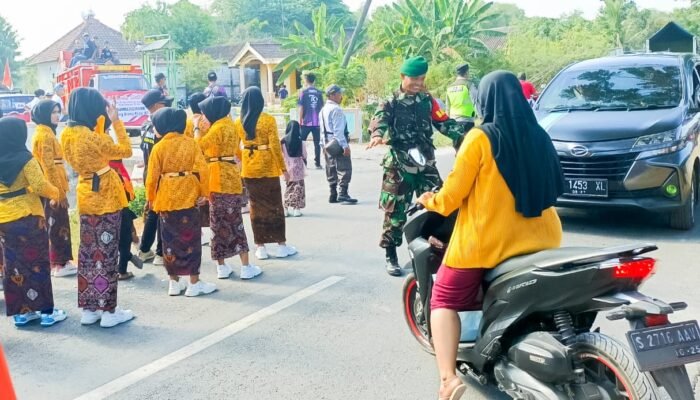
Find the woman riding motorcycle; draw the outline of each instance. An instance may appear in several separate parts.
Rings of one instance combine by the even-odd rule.
[[[459,209],[456,224],[433,288],[431,300],[431,323],[434,347],[441,380],[439,400],[457,400],[467,388],[456,375],[456,360],[461,328],[458,311],[480,310],[482,278],[486,270],[493,268],[509,258],[561,246],[562,228],[554,204],[563,190],[563,178],[557,155],[549,136],[539,125],[522,92],[518,79],[510,72],[496,71],[483,78],[478,91],[477,110],[483,122],[480,127],[469,130],[458,152],[454,167],[438,193],[425,193],[417,200],[427,209],[447,216]]]

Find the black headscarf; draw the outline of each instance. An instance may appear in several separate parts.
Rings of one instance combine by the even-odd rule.
[[[164,135],[174,132],[179,134],[183,134],[186,128],[187,116],[185,111],[169,107],[165,107],[158,110],[152,115],[151,119],[156,130],[159,134]]]
[[[0,183],[8,187],[12,185],[24,167],[32,158],[32,153],[26,148],[27,134],[27,126],[25,121],[21,119],[12,117],[4,117],[0,119]]]
[[[201,92],[197,92],[192,94],[189,98],[189,105],[191,110],[193,114],[202,114],[202,112],[199,106],[199,103],[203,101],[208,97]]]
[[[286,133],[281,142],[286,145],[287,152],[290,157],[300,157],[303,155],[302,148],[302,144],[300,128],[300,124],[296,121],[292,120],[288,124],[286,128]]]
[[[241,119],[246,135],[246,140],[254,140],[256,136],[256,128],[258,120],[264,108],[264,99],[262,93],[259,88],[252,86],[244,91],[242,94],[241,111]]]
[[[559,195],[563,194],[563,177],[557,154],[550,138],[543,128],[539,125],[531,108],[522,94],[522,88],[517,78],[512,73],[505,71],[495,71],[484,77],[479,85],[478,96],[478,107],[483,121],[480,127],[487,135],[490,141],[494,158],[499,170],[515,199],[516,210],[528,218],[541,216],[542,211],[554,205]]]
[[[55,135],[56,131],[57,125],[52,123],[51,116],[55,108],[58,107],[60,112],[60,105],[52,100],[41,100],[32,108],[31,113],[31,117],[32,121],[39,125],[43,125],[47,126],[51,128]]]
[[[231,111],[231,102],[224,97],[210,97],[205,100],[199,103],[199,107],[209,122],[213,124],[219,120],[228,117]]]
[[[105,110],[107,102],[98,90],[91,88],[78,88],[73,91],[70,96],[68,109],[69,113],[69,126],[84,126],[92,130],[96,127],[98,117],[104,115],[106,119],[106,123],[109,123],[109,118],[107,118]]]

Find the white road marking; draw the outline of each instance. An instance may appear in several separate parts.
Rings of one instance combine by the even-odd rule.
[[[336,276],[332,276],[299,291],[275,303],[226,326],[186,346],[116,379],[78,397],[74,400],[101,400],[143,380],[154,374],[190,357],[248,328],[257,323],[282,311],[309,297],[314,295],[346,278]]]

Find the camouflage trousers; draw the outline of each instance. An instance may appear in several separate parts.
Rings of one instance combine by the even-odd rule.
[[[383,178],[379,206],[384,212],[383,229],[379,247],[397,247],[401,245],[403,240],[403,228],[407,219],[406,211],[415,196],[419,196],[425,192],[432,190],[435,186],[439,186],[443,183],[434,162],[419,173],[410,173],[403,171],[399,166],[384,167]]]

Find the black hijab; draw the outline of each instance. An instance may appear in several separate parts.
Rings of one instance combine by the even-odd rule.
[[[203,101],[207,98],[202,92],[196,92],[191,95],[189,99],[189,105],[191,110],[193,114],[202,114],[202,112],[199,106],[199,103]]]
[[[259,88],[252,86],[244,91],[242,94],[241,111],[241,119],[246,135],[246,140],[254,140],[256,136],[256,128],[258,120],[264,108],[264,99],[262,93]]]
[[[201,111],[212,125],[219,120],[228,117],[231,111],[231,102],[224,97],[210,97],[202,101],[198,104]]]
[[[187,116],[186,112],[184,110],[180,110],[170,107],[166,107],[158,110],[151,117],[154,127],[159,134],[164,135],[174,132],[179,134],[183,134],[186,128]]]
[[[41,100],[32,108],[31,113],[31,117],[32,121],[39,125],[44,125],[50,127],[53,131],[55,135],[57,126],[57,125],[52,123],[51,118],[53,111],[58,106],[60,112],[60,105],[52,100]]]
[[[84,126],[92,130],[96,127],[98,117],[104,115],[106,119],[106,124],[110,122],[106,115],[105,109],[107,105],[107,102],[99,91],[92,88],[77,88],[70,95],[68,108],[70,121],[68,126]]]
[[[300,124],[296,121],[292,120],[288,124],[286,128],[286,133],[281,142],[286,145],[287,152],[290,157],[300,157],[303,155],[302,148],[302,144],[300,128]]]
[[[478,98],[478,107],[483,121],[480,127],[487,135],[490,141],[494,158],[499,170],[515,199],[516,210],[528,218],[541,216],[542,211],[554,205],[559,195],[563,194],[563,177],[557,154],[549,136],[538,123],[532,110],[522,93],[521,85],[515,75],[506,71],[495,71],[484,77],[479,85]]]
[[[27,134],[27,126],[24,120],[12,117],[4,117],[0,119],[0,183],[8,187],[12,185],[24,167],[32,158],[32,153],[26,148]]]

